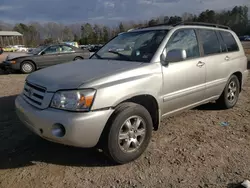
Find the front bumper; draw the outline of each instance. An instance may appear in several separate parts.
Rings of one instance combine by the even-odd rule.
[[[109,118],[113,111],[112,109],[106,110],[102,110],[94,112],[87,112],[83,113],[79,112],[71,112],[50,108],[43,110],[38,109],[32,106],[25,101],[21,95],[16,98],[15,102],[16,108],[16,112],[19,118],[28,128],[41,137],[50,141],[63,144],[68,145],[79,147],[86,147],[84,148],[94,147],[98,142],[102,132]],[[59,123],[63,125],[66,131],[65,135],[62,137],[53,136],[52,132],[52,126]]]
[[[10,70],[18,70],[19,68],[20,67],[16,64],[13,64],[9,61],[2,61],[4,62],[0,63],[0,69],[5,70],[3,71]]]

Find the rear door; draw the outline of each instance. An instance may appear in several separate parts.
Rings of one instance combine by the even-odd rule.
[[[64,63],[68,62],[73,61],[76,56],[76,54],[74,48],[68,45],[61,45],[60,48],[61,46],[60,59],[60,63]]]
[[[39,67],[45,67],[53,65],[60,63],[61,59],[60,61],[60,46],[58,45],[52,45],[54,46],[50,46],[45,49],[41,54],[36,57],[36,63],[37,63]]]
[[[204,62],[206,63],[206,99],[213,99],[218,97],[221,93],[227,81],[228,71],[228,56],[226,47],[222,40],[222,39],[219,34],[218,36],[218,31],[212,28],[210,29],[198,29],[200,41],[202,48],[202,54],[204,58]]]

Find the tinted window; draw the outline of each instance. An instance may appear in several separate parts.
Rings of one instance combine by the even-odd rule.
[[[217,34],[219,40],[221,51],[222,52],[227,52],[227,48],[226,44],[225,44],[223,39],[222,38],[222,37],[218,31]]]
[[[213,30],[209,30],[201,29],[203,30],[199,30],[201,39],[202,47],[203,45],[204,55],[208,55],[220,53],[221,51],[220,47],[221,47],[219,43],[218,38],[215,31]]]
[[[72,52],[74,50],[69,46],[62,46],[62,52]]]
[[[237,44],[237,43],[231,33],[224,31],[220,31],[220,32],[225,44],[226,44],[228,52],[238,51],[239,49],[238,45]]]
[[[45,54],[50,54],[59,53],[60,51],[60,50],[59,46],[52,46],[48,47],[45,51]]]
[[[199,48],[195,31],[192,29],[182,29],[184,30],[180,30],[174,33],[168,42],[167,46],[167,52],[171,50],[178,49],[186,50],[187,56],[187,58],[192,58],[199,57],[200,55]]]

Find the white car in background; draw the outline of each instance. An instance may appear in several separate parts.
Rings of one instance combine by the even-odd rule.
[[[15,51],[20,52],[28,52],[28,48],[23,45],[14,45],[16,46],[12,46],[18,50]]]

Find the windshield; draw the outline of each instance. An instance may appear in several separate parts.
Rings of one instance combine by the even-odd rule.
[[[45,48],[47,47],[45,46],[40,46],[32,50],[33,55],[34,54],[37,54]]]
[[[155,53],[168,31],[169,30],[147,30],[149,31],[144,31],[128,32],[120,34],[112,40],[109,42],[96,53],[90,58],[92,59],[99,59],[120,60],[131,61],[146,62],[150,62]]]

